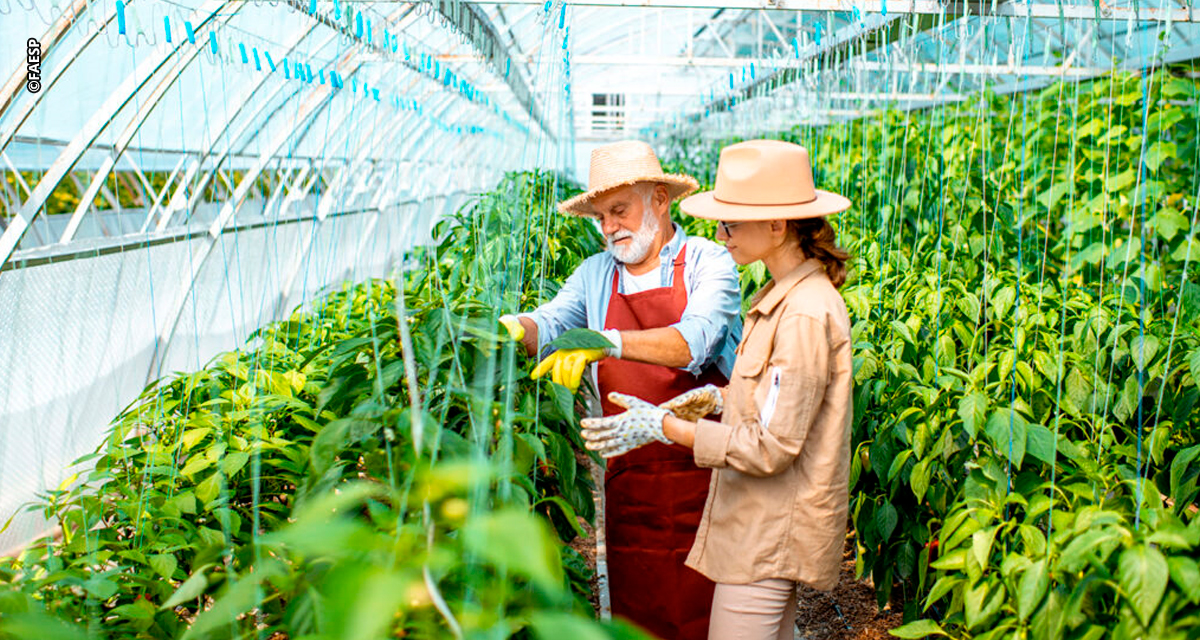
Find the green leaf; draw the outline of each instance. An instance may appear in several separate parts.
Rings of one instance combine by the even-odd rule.
[[[523,511],[511,509],[475,517],[463,528],[463,538],[469,550],[495,565],[531,579],[535,584],[548,591],[556,590],[562,582],[562,568],[556,544],[544,522]]]
[[[1196,349],[1191,352],[1187,359],[1189,368],[1193,379],[1193,383],[1200,386],[1200,349]]]
[[[1158,549],[1143,544],[1124,550],[1120,557],[1118,567],[1118,577],[1122,593],[1138,617],[1143,627],[1148,626],[1156,609],[1161,601],[1167,585],[1169,570],[1167,560]]]
[[[1046,559],[1042,559],[1029,566],[1023,574],[1018,587],[1018,614],[1021,621],[1027,620],[1037,608],[1044,598],[1049,588],[1050,579],[1046,564]]]
[[[909,623],[897,628],[889,630],[890,635],[900,638],[911,639],[923,638],[933,635],[938,635],[947,636],[948,634],[941,628],[939,624],[931,620],[923,619]]]
[[[1116,193],[1125,191],[1133,185],[1136,179],[1136,172],[1131,168],[1109,178],[1106,183],[1106,190],[1111,193]]]
[[[1129,421],[1136,411],[1141,399],[1138,394],[1138,387],[1137,374],[1135,373],[1127,377],[1122,391],[1116,403],[1113,408],[1113,413],[1120,421],[1125,422]]]
[[[1171,578],[1192,604],[1200,604],[1200,565],[1196,560],[1180,556],[1172,556],[1168,561]]]
[[[922,502],[929,485],[929,468],[931,460],[927,458],[921,460],[914,465],[910,479],[910,486],[918,502]]]
[[[997,452],[1004,457],[1011,457],[1012,464],[1019,469],[1024,458],[1027,439],[1027,425],[1024,419],[1017,413],[1007,408],[1001,408],[992,413],[985,427],[986,434],[993,444]]]
[[[226,456],[222,462],[222,469],[226,475],[232,477],[245,466],[249,459],[249,454],[245,452],[234,452]]]
[[[1193,502],[1197,493],[1198,474],[1200,469],[1192,470],[1192,464],[1200,455],[1200,445],[1195,445],[1176,454],[1170,468],[1170,490],[1172,499],[1176,502],[1176,508],[1182,510]]]
[[[195,494],[198,499],[205,504],[210,504],[216,499],[219,493],[221,477],[219,473],[214,473],[195,487]]]
[[[208,585],[208,580],[204,573],[211,565],[204,565],[185,581],[180,586],[171,597],[161,605],[160,609],[171,609],[184,603],[195,599],[204,593]]]
[[[133,603],[120,606],[112,610],[113,614],[129,620],[144,621],[152,619],[156,611],[153,605],[147,599],[139,598]]]
[[[83,583],[83,587],[90,596],[102,601],[107,600],[117,593],[118,589],[117,583],[103,576],[94,576]]]
[[[193,476],[197,473],[209,467],[211,463],[205,455],[197,454],[184,466],[180,473],[185,476]]]
[[[980,392],[974,391],[964,395],[959,404],[958,413],[962,419],[964,428],[972,438],[976,438],[979,428],[986,420],[988,405],[988,397]]]
[[[569,638],[573,640],[607,640],[610,636],[595,622],[577,615],[561,612],[546,611],[535,613],[531,619],[531,625],[537,638],[541,640],[559,640]]]
[[[616,346],[599,332],[590,329],[576,328],[565,332],[549,343],[552,348],[561,350],[568,349],[607,349]]]
[[[876,529],[880,535],[882,540],[888,540],[896,528],[898,521],[898,512],[891,503],[885,502],[875,510],[874,517],[874,522]]]
[[[189,450],[208,435],[213,430],[210,428],[198,428],[185,431],[181,439],[183,450]],[[185,471],[185,475],[189,475]]]
[[[1004,319],[1012,308],[1015,301],[1016,295],[1015,289],[1011,286],[1004,286],[997,291],[993,297],[992,302],[993,311],[992,317],[996,319]]]
[[[1107,253],[1107,248],[1105,244],[1101,242],[1095,242],[1071,256],[1070,267],[1072,271],[1077,270],[1086,264],[1093,265],[1097,265],[1101,263]]]
[[[1153,224],[1160,236],[1166,240],[1171,241],[1179,231],[1186,230],[1190,223],[1188,218],[1172,207],[1164,207],[1156,212],[1153,218]]]
[[[1046,464],[1054,464],[1056,448],[1054,433],[1045,426],[1038,424],[1029,424],[1027,428],[1027,453]]]
[[[1177,155],[1178,149],[1176,143],[1159,140],[1155,142],[1148,148],[1144,157],[1144,161],[1148,169],[1152,172],[1157,172],[1164,161]]]
[[[165,553],[151,556],[149,559],[149,565],[157,574],[166,579],[172,579],[177,566],[177,560],[173,554]]]

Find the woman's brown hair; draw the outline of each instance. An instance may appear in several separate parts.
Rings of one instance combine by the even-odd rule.
[[[835,231],[825,217],[788,221],[788,231],[798,239],[800,247],[806,257],[819,260],[823,265],[829,279],[835,288],[840,288],[846,281],[846,263],[850,256],[848,252],[837,245]]]

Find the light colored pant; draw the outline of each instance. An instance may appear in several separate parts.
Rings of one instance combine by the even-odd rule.
[[[795,621],[797,610],[797,583],[782,579],[768,579],[749,584],[717,584],[714,593],[708,636],[709,640],[792,640],[794,636]]]

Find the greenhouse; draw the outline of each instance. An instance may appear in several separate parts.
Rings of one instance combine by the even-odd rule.
[[[1183,0],[0,0],[0,639],[735,639],[1200,639],[1200,310],[1200,7]]]

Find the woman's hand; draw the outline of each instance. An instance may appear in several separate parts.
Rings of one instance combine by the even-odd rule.
[[[589,418],[582,421],[582,433],[587,449],[599,452],[602,457],[609,458],[621,455],[654,441],[670,444],[671,440],[663,433],[663,419],[669,415],[669,411],[633,396],[615,392],[611,392],[608,397],[614,403],[628,410],[622,413],[602,418]]]

